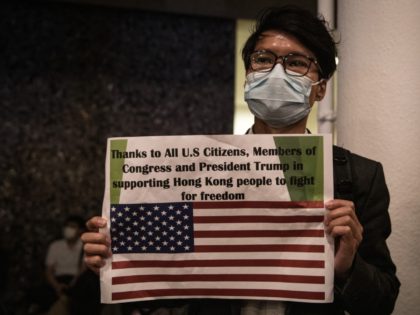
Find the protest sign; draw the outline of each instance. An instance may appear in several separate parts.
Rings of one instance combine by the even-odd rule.
[[[283,300],[315,302],[331,302],[333,297],[333,241],[324,232],[323,218],[325,210],[324,202],[333,198],[332,159],[331,136],[307,135],[213,135],[209,136],[169,136],[114,138],[108,139],[106,163],[106,177],[103,215],[110,222],[104,232],[110,236],[113,255],[101,270],[101,294],[103,303],[116,303],[141,300],[191,298],[225,298]]]

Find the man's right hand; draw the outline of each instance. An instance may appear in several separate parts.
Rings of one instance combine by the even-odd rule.
[[[98,274],[101,267],[105,265],[105,259],[112,255],[110,248],[111,244],[109,238],[104,234],[99,232],[99,229],[105,227],[107,222],[106,219],[98,216],[95,216],[87,221],[86,225],[88,232],[82,233],[81,239],[84,244],[84,250],[85,256],[84,260],[87,266],[96,273]]]

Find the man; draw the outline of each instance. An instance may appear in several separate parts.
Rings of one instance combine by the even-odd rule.
[[[46,284],[40,288],[35,288],[31,294],[32,305],[30,306],[29,313],[34,313],[37,311],[46,311],[62,296],[72,287],[81,271],[82,259],[82,249],[83,245],[80,237],[84,229],[84,219],[75,215],[70,215],[64,222],[62,229],[62,238],[54,241],[50,244],[47,253],[45,263],[45,270]]]
[[[334,265],[335,277],[335,291],[334,302],[329,304],[321,304],[257,301],[202,300],[184,301],[187,305],[182,314],[342,314],[346,311],[351,314],[391,314],[400,288],[395,274],[396,270],[385,242],[391,231],[390,220],[388,212],[389,196],[384,177],[382,166],[378,163],[350,153],[346,150],[334,147],[335,199],[326,203],[325,230],[336,240],[336,249]],[[309,112],[315,101],[320,101],[324,97],[328,80],[336,69],[335,59],[336,49],[335,44],[323,20],[313,16],[310,12],[294,7],[285,7],[278,9],[271,9],[262,14],[257,23],[256,28],[245,44],[243,51],[243,57],[247,73],[245,89],[245,98],[251,111],[255,117],[255,121],[248,133],[261,134],[301,134],[307,132],[306,125]],[[86,262],[89,267],[97,271],[104,263],[104,258],[110,256],[109,242],[104,235],[97,232],[98,228],[107,225],[104,219],[96,217],[88,221],[87,226],[91,232],[84,234],[82,238],[85,243]],[[166,302],[161,301],[161,307]]]

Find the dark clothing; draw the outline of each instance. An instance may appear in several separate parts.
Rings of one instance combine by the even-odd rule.
[[[353,315],[369,314],[382,315],[391,314],[399,291],[400,283],[396,276],[396,268],[391,259],[386,240],[391,232],[391,224],[388,211],[389,195],[381,164],[363,157],[356,155],[335,146],[333,151],[334,165],[334,198],[339,199],[349,199],[354,202],[357,216],[364,230],[363,235],[363,240],[360,245],[350,274],[347,280],[341,283],[335,282],[334,303],[320,304],[287,302],[286,315],[344,315],[344,310]],[[205,315],[210,314],[225,315],[239,315],[242,301],[238,300],[177,300],[180,305],[188,303],[188,315]],[[166,301],[155,301],[155,303],[163,307],[176,301]]]
[[[69,300],[69,313],[72,315],[97,315],[101,314],[100,293],[100,287],[99,283],[98,278],[94,272],[88,269],[81,273],[74,285],[68,292]]]
[[[38,311],[45,312],[56,302],[59,297],[54,288],[48,283],[46,282],[38,286],[35,287],[30,290],[28,298],[31,305],[36,305],[39,307]],[[74,276],[70,275],[65,275],[61,276],[56,277],[57,282],[68,285],[73,281]]]

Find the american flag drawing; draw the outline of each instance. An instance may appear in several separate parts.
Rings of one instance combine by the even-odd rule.
[[[325,302],[330,299],[332,284],[326,283],[326,240],[323,223],[323,201],[301,202],[284,201],[270,202],[235,201],[229,202],[222,202],[187,202],[111,205],[112,273],[111,295],[113,302],[167,298],[227,298],[293,300],[316,302]]]

